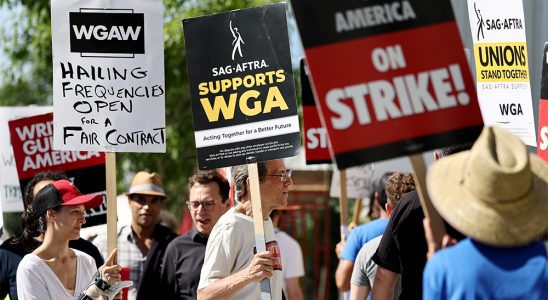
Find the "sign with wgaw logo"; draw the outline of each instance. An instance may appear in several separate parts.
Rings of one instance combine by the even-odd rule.
[[[70,36],[70,51],[82,53],[82,56],[102,56],[107,57],[111,56],[118,57],[122,54],[132,55],[145,53],[144,24],[144,13],[136,13],[131,9],[127,10],[115,9],[95,9],[81,8],[79,12],[69,12]]]
[[[292,156],[298,153],[300,142],[299,123],[296,104],[285,11],[285,4],[280,3],[183,20],[192,109],[193,113],[198,163],[201,170],[246,164],[246,157],[253,156],[260,161]]]
[[[533,108],[530,87],[530,76],[528,68],[527,50],[522,0],[468,0],[468,8],[470,24],[473,39],[478,99],[485,125],[498,124],[522,139],[526,145],[536,146]]]
[[[66,0],[52,0],[53,89],[54,117],[54,150],[70,150],[116,152],[165,152],[166,144],[165,117],[165,98],[163,40],[163,4],[161,0],[117,1],[98,0],[90,1]]]

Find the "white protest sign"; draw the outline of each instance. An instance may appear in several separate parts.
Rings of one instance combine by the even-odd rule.
[[[52,107],[0,107],[0,160],[0,198],[3,212],[18,212],[23,211],[23,205],[20,185],[15,162],[14,155],[10,141],[10,134],[8,125],[8,121],[24,117],[51,112]]]
[[[53,82],[54,124],[54,149],[59,150],[101,151],[108,152],[165,152],[166,144],[165,119],[165,98],[163,40],[163,5],[161,0],[119,1],[95,0],[52,0]]]
[[[524,15],[523,11],[522,0],[468,0],[468,11],[474,46],[474,53],[476,69],[477,91],[480,106],[485,125],[498,124],[522,139],[525,144],[536,147],[535,131],[528,65]]]
[[[370,192],[373,181],[373,164],[367,164],[363,165],[346,169],[346,174],[347,198],[364,198],[368,197]],[[338,169],[334,169],[332,176],[331,186],[330,191],[330,197],[336,198],[340,197],[340,174]]]

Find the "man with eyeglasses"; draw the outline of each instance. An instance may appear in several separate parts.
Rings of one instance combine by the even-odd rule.
[[[213,227],[219,219],[230,207],[229,194],[230,187],[227,180],[217,172],[213,171],[200,171],[189,178],[188,188],[189,192],[187,204],[194,224],[193,231],[176,238],[168,245],[165,255],[161,273],[159,293],[158,299],[196,299],[196,292],[200,277],[200,272],[203,264],[207,241]]]
[[[251,198],[249,190],[250,184],[247,165],[232,167],[232,173],[236,194],[239,200],[235,207],[231,208],[222,216],[214,227],[208,240],[198,290],[198,299],[223,299],[254,300],[260,297],[260,282],[264,279],[268,279],[270,284],[272,300],[282,300],[282,290],[283,280],[280,249],[275,237],[272,221],[269,217],[272,210],[287,206],[288,191],[293,182],[291,178],[292,173],[286,167],[282,159],[257,163],[260,193],[266,245],[267,251],[256,253],[254,229],[252,214]]]
[[[142,299],[157,299],[160,274],[163,259],[167,245],[177,236],[168,227],[159,224],[159,216],[164,200],[168,198],[164,191],[159,174],[141,171],[137,173],[133,179],[129,192],[127,192],[128,202],[132,215],[132,221],[130,225],[126,225],[120,228],[117,241],[118,253],[118,264],[123,267],[122,272],[129,270],[129,279],[135,283],[129,288],[127,300]],[[93,241],[105,258],[107,254],[107,239],[106,234],[98,237]]]

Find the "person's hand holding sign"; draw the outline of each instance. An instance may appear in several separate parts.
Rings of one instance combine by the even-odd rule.
[[[274,262],[273,261],[272,255],[269,251],[266,251],[255,254],[247,269],[246,267],[246,272],[251,281],[258,282],[262,281],[264,279],[272,277],[273,273],[273,266]]]

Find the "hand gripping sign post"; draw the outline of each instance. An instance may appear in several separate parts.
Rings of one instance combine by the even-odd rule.
[[[542,68],[541,85],[541,89],[539,105],[539,115],[538,122],[539,126],[538,133],[538,142],[537,155],[543,159],[544,161],[548,162],[548,41],[544,46],[543,64]]]
[[[250,189],[255,228],[257,252],[265,248],[265,240],[262,230],[263,223],[256,162],[276,159],[293,156],[298,153],[300,142],[299,122],[297,114],[284,3],[269,5],[183,20],[189,76],[189,82],[195,130],[198,164],[200,169],[209,169],[237,165],[248,164],[250,183]],[[270,299],[270,289],[264,289],[265,280],[261,285],[262,296]]]
[[[116,165],[114,152],[165,152],[166,143],[164,106],[165,98],[163,46],[162,0],[118,1],[95,0],[52,0],[53,78],[54,126],[54,149],[74,151],[101,151],[106,152],[107,223],[109,252],[116,247]]]
[[[486,125],[498,124],[521,139],[525,144],[536,147],[534,119],[530,86],[523,5],[521,0],[468,0],[468,12],[474,47],[474,51],[478,97],[484,121]]]
[[[91,151],[53,151],[53,113],[48,113],[9,121],[10,135],[20,183],[22,189],[38,172],[53,171],[63,171],[67,176],[78,188],[83,194],[102,194],[105,199],[105,158],[104,153]],[[97,208],[86,211],[86,222],[82,227],[88,227],[106,223],[106,207],[104,203]]]
[[[459,34],[449,0],[409,1],[405,0],[381,1],[327,1],[293,0],[292,4],[303,43],[316,97],[319,102],[337,165],[341,169],[370,162],[406,155],[414,155],[413,163],[423,164],[422,168],[414,165],[417,177],[423,177],[424,163],[421,156],[416,154],[430,149],[472,141],[478,136],[482,127],[482,118],[464,53],[454,49],[462,49]],[[443,227],[438,215],[430,215],[438,239]],[[426,193],[422,193],[423,209],[429,209]],[[436,212],[426,210],[426,215]]]

